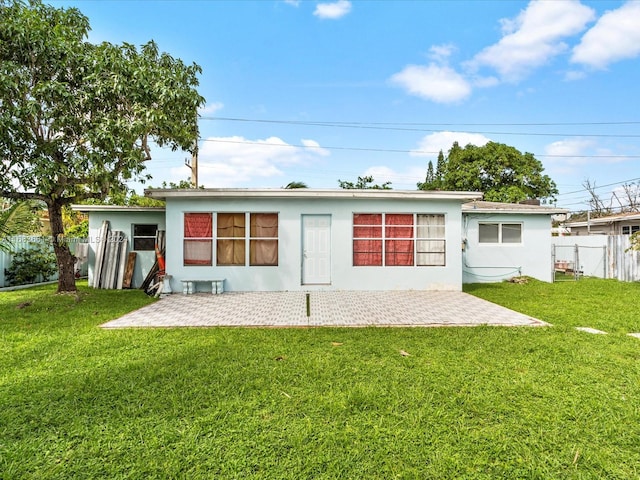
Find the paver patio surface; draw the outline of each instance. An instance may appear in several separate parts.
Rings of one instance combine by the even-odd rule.
[[[103,324],[104,328],[149,327],[203,327],[226,326],[249,327],[308,327],[335,326],[352,327],[375,326],[421,327],[490,325],[495,326],[544,326],[549,324],[542,321],[461,292],[428,291],[309,291],[309,313],[307,317],[307,292],[228,292],[219,295],[205,294],[184,295],[180,294],[169,295],[150,305]]]

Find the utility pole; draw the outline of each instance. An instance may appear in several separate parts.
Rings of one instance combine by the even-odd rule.
[[[191,160],[185,158],[185,165],[191,169],[191,180],[192,188],[198,188],[198,142],[199,132],[197,128],[196,140],[194,142],[194,146]],[[197,117],[196,120],[197,123]]]

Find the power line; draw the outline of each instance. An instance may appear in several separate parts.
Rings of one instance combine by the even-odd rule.
[[[615,182],[612,183],[599,186],[594,186],[593,189],[597,189],[604,188],[611,186],[623,184],[632,182],[640,180],[640,176],[636,178],[632,178],[632,179]],[[588,190],[587,188],[583,188],[583,189],[570,192],[566,192],[558,195],[568,195],[578,193],[587,192]]]
[[[319,145],[287,144],[274,143],[245,140],[229,140],[217,138],[201,138],[200,141],[206,142],[221,143],[242,144],[256,146],[295,148],[335,150],[358,151],[363,151],[385,153],[409,153],[431,155],[438,155],[440,151],[428,151],[415,149],[411,150],[401,149],[386,149],[378,148],[356,147],[323,146]],[[640,158],[640,155],[564,155],[542,154],[532,154],[537,157],[554,158],[599,158],[622,159],[633,159]]]
[[[602,122],[598,123],[534,124],[445,124],[375,123],[341,122],[331,122],[309,121],[255,119],[228,117],[200,117],[201,120],[210,120],[258,123],[327,127],[338,128],[351,128],[393,131],[411,131],[436,133],[443,131],[439,129],[409,128],[410,125],[417,126],[433,126],[437,125],[446,126],[557,126],[616,125],[640,125],[640,122]],[[611,138],[640,138],[639,134],[597,134],[567,133],[509,132],[479,131],[466,132],[487,135],[542,136],[561,137],[569,136],[576,137]],[[391,126],[393,125],[405,125],[403,126]]]

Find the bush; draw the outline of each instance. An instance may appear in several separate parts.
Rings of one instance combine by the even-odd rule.
[[[5,271],[5,275],[8,282],[12,285],[21,285],[35,283],[40,277],[43,282],[49,280],[57,270],[56,258],[49,245],[31,242],[27,248],[14,253],[11,264]]]

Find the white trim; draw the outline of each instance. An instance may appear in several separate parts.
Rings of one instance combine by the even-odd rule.
[[[100,212],[104,211],[106,212],[110,211],[113,212],[164,212],[166,207],[149,207],[129,206],[107,205],[84,205],[72,204],[71,207],[73,211],[86,212]]]
[[[409,199],[458,200],[462,202],[466,202],[482,198],[482,192],[420,191],[367,189],[363,190],[341,189],[236,189],[212,188],[210,189],[157,189],[145,190],[145,196],[158,199],[175,198],[183,198],[187,199],[202,198],[220,199],[237,198],[333,198],[341,199],[350,198],[375,199]]]

